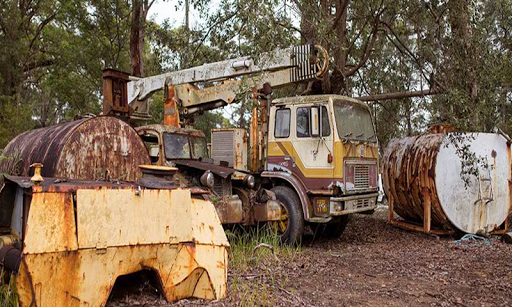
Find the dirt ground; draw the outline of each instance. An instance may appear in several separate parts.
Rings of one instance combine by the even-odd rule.
[[[512,245],[500,242],[498,238],[490,238],[490,244],[457,244],[453,238],[438,238],[394,228],[387,224],[385,208],[372,215],[354,215],[340,239],[314,239],[310,235],[296,255],[276,259],[269,254],[251,265],[249,269],[239,270],[230,267],[227,298],[217,301],[185,300],[172,304],[179,306],[397,306],[512,306]],[[117,307],[134,306],[169,306],[160,298],[149,294],[126,296],[109,305]]]

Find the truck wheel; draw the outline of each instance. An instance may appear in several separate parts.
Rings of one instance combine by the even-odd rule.
[[[345,229],[347,225],[349,220],[349,216],[347,215],[342,215],[339,219],[326,225],[325,226],[324,235],[331,238],[337,238],[341,236]]]
[[[295,191],[290,188],[282,186],[277,186],[271,189],[276,195],[277,200],[281,203],[282,209],[282,220],[280,221],[271,222],[271,226],[277,233],[282,243],[294,245],[300,243],[304,230],[304,220],[302,208],[300,200]]]

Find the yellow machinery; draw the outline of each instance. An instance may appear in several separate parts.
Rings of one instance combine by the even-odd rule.
[[[105,306],[117,277],[145,270],[153,271],[157,277],[161,292],[169,301],[192,297],[208,299],[220,299],[226,295],[227,264],[227,249],[229,245],[215,209],[211,203],[197,198],[201,190],[181,190],[151,176],[137,183],[111,183],[107,182],[45,178],[43,182],[34,177],[32,182],[26,177],[7,177],[0,195],[0,230],[5,242],[12,242],[0,247],[0,259],[4,267],[14,273],[21,306]],[[162,169],[148,167],[153,174]],[[19,238],[20,242],[16,240],[6,240],[12,237]]]

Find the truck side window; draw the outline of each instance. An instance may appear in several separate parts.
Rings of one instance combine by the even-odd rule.
[[[309,112],[310,114],[310,108],[303,107],[301,108],[297,108],[297,116],[296,123],[297,137],[309,137],[310,135],[310,125],[309,121],[310,117]]]
[[[156,135],[148,134],[143,134],[145,135],[141,135],[141,137],[148,151],[152,163],[157,163],[159,159],[159,141],[157,136]]]
[[[331,130],[330,128],[329,115],[325,106],[322,106],[321,110],[322,114],[322,136],[330,136]]]
[[[290,116],[291,112],[289,108],[284,108],[286,109],[277,109],[276,112],[275,124],[274,135],[277,138],[288,138],[290,134]]]

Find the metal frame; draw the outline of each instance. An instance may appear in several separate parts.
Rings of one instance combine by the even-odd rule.
[[[427,198],[424,205],[423,224],[422,226],[403,220],[398,220],[394,218],[394,200],[391,194],[388,197],[388,221],[390,225],[404,229],[409,230],[421,232],[426,234],[430,234],[442,236],[452,235],[454,232],[453,230],[439,229],[432,229],[431,224],[431,202],[429,198]]]
[[[423,226],[404,220],[399,220],[394,218],[394,199],[392,195],[388,195],[388,221],[390,225],[407,230],[417,231],[422,233],[443,236],[453,235],[455,231],[451,229],[432,229],[431,224],[431,202],[429,198],[426,198],[424,205],[423,222]],[[495,230],[491,232],[491,234],[498,235],[502,235],[508,232],[509,227],[507,218],[504,223],[500,225],[500,229]]]

